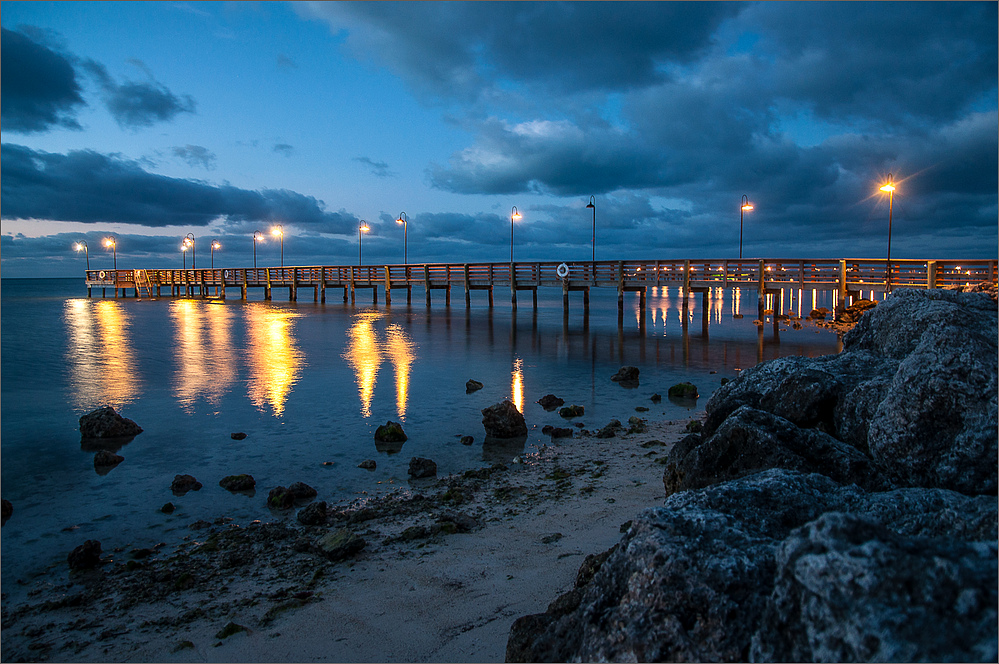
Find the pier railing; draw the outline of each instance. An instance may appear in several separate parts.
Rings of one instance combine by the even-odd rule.
[[[166,287],[178,295],[219,293],[223,298],[227,288],[239,288],[244,299],[248,288],[263,288],[268,299],[273,287],[287,287],[293,301],[299,288],[315,288],[315,298],[324,300],[326,288],[343,288],[345,301],[358,288],[372,288],[377,302],[377,288],[382,287],[389,302],[392,289],[405,289],[410,300],[413,287],[425,289],[428,303],[432,289],[445,289],[450,302],[450,288],[463,288],[468,301],[469,290],[489,290],[491,303],[493,288],[509,287],[516,303],[516,290],[534,290],[540,287],[562,288],[565,294],[594,287],[617,288],[619,296],[626,291],[640,291],[643,297],[647,287],[682,287],[684,294],[714,288],[750,288],[762,294],[782,288],[838,291],[842,299],[861,291],[885,292],[897,288],[934,288],[997,281],[998,260],[908,260],[858,259],[794,259],[692,260],[653,260],[487,263],[445,263],[377,265],[303,266],[249,268],[86,270],[87,287],[125,289],[149,291]]]

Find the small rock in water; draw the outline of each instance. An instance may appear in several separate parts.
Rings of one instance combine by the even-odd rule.
[[[13,507],[11,502],[6,499],[2,499],[0,502],[0,519],[2,522],[0,525],[4,525],[12,515],[13,511]]]
[[[556,438],[571,438],[573,435],[573,429],[564,427],[553,427],[549,433],[553,439]]]
[[[546,411],[550,412],[564,405],[564,400],[552,394],[548,394],[537,401]]]
[[[103,406],[79,418],[79,427],[82,438],[119,438],[135,436],[143,431],[135,422],[118,414],[111,406]]]
[[[246,438],[247,434],[243,432],[235,432],[230,434],[231,439],[236,440],[242,440]]]
[[[401,424],[397,422],[387,421],[385,425],[380,425],[376,430],[374,435],[375,441],[388,443],[401,442],[405,442],[408,438],[403,429]]]
[[[640,406],[635,407],[635,412],[645,412],[649,411],[649,407]]]
[[[269,492],[267,506],[278,509],[289,509],[299,502],[304,502],[317,496],[317,490],[306,484],[301,482],[295,482],[288,487],[280,486],[276,487]]]
[[[309,504],[300,511],[297,516],[297,520],[304,525],[321,525],[325,522],[328,512],[328,504],[324,501],[320,501]]]
[[[176,509],[172,502],[168,502],[160,508],[161,512],[168,514],[173,513]]]
[[[584,414],[584,408],[585,407],[573,404],[573,405],[563,407],[559,409],[558,413],[561,417],[566,418],[581,416]]]
[[[466,383],[466,394],[469,394],[478,390],[482,389],[484,385],[480,382],[473,379],[469,379]]]
[[[227,476],[220,480],[219,485],[223,488],[231,492],[248,491],[255,488],[255,480],[250,474],[240,474]]]
[[[654,403],[660,403],[662,400],[662,396],[658,393],[654,393],[651,397],[651,401]]]
[[[373,470],[376,469],[376,461],[369,459],[361,462],[358,466],[358,468],[369,470]]]
[[[94,463],[95,468],[108,467],[113,467],[124,461],[124,457],[106,450],[100,450],[95,454]]]
[[[198,491],[204,486],[191,475],[184,474],[182,475],[176,475],[171,485],[171,489],[175,495],[182,495],[192,490]]]
[[[413,457],[410,462],[408,471],[411,478],[416,479],[431,477],[435,477],[437,473],[437,464],[433,461],[429,459],[417,457]]]
[[[482,422],[487,436],[498,438],[514,438],[528,435],[528,430],[524,416],[511,401],[506,400],[502,402],[481,410],[483,417]]]
[[[627,381],[638,381],[640,370],[636,367],[630,366],[626,366],[620,368],[616,374],[611,377],[611,380],[616,382]]]
[[[464,435],[466,436],[462,436],[460,440],[461,444],[466,445],[472,445],[474,442],[474,437],[470,435]]]
[[[70,569],[74,570],[91,569],[99,564],[102,550],[100,541],[94,540],[86,540],[83,544],[77,547],[69,554],[67,559]]]
[[[687,399],[697,399],[699,395],[696,386],[689,382],[685,382],[676,384],[669,388],[668,397],[672,398]]]

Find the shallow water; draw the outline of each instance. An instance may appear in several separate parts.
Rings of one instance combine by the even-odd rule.
[[[637,295],[627,294],[624,320],[619,324],[614,290],[593,290],[589,317],[583,314],[581,295],[573,292],[568,316],[563,316],[561,293],[540,291],[537,311],[523,292],[516,313],[500,295],[491,310],[483,292],[472,293],[472,307],[466,310],[460,291],[448,309],[437,292],[429,310],[416,290],[413,304],[365,306],[371,295],[361,292],[357,306],[331,303],[273,301],[209,301],[182,299],[87,298],[81,280],[3,280],[0,286],[0,426],[2,495],[14,504],[14,516],[2,529],[2,579],[5,595],[16,591],[15,581],[50,571],[63,576],[67,553],[86,539],[100,539],[105,551],[178,541],[192,521],[226,515],[243,524],[254,519],[294,518],[265,508],[268,489],[300,480],[318,488],[320,500],[337,501],[407,485],[408,460],[415,455],[435,459],[441,475],[511,458],[548,438],[539,432],[544,424],[564,426],[566,421],[534,403],[550,392],[587,410],[579,420],[591,429],[635,414],[660,420],[689,417],[721,382],[760,361],[788,355],[815,356],[839,351],[836,334],[809,326],[799,330],[752,325],[757,314],[755,291],[713,291],[705,313],[700,296],[691,297],[685,325],[678,290],[655,289],[649,294],[646,316],[639,315]],[[126,460],[104,475],[93,469],[94,445],[80,442],[78,417],[107,403],[145,428],[143,433],[115,450]],[[515,401],[532,429],[526,443],[484,446],[480,409],[507,398]],[[695,383],[701,395],[696,404],[652,403],[649,396],[683,380]],[[375,445],[373,430],[388,420],[401,421],[410,439],[398,450]],[[217,486],[222,476],[247,472],[257,479],[257,495],[231,494]],[[807,314],[814,306],[832,306],[824,297],[785,292],[783,309]],[[174,474],[197,476],[205,488],[177,497],[169,489]],[[640,386],[631,390],[609,380],[623,364],[641,368]],[[482,390],[466,395],[464,385],[471,377],[485,384]],[[378,462],[374,472],[357,468],[368,457]],[[168,500],[178,507],[170,516],[158,511]],[[459,444],[465,434],[476,437],[472,447]],[[249,434],[242,442],[229,438],[236,430]]]

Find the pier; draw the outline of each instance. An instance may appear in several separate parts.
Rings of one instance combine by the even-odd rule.
[[[342,291],[343,302],[355,302],[359,291],[371,290],[372,302],[377,305],[381,288],[387,305],[404,290],[407,304],[412,304],[413,288],[423,289],[427,307],[431,306],[433,291],[443,291],[445,305],[450,306],[452,288],[463,292],[466,306],[470,306],[473,291],[486,291],[490,307],[494,305],[494,292],[509,293],[512,308],[518,307],[518,292],[529,291],[536,309],[538,288],[562,289],[564,310],[568,312],[571,292],[581,292],[584,312],[588,312],[590,288],[616,288],[619,315],[623,315],[625,292],[638,294],[640,311],[644,311],[648,287],[680,287],[685,309],[690,296],[700,293],[706,304],[711,288],[756,290],[762,319],[766,295],[786,289],[833,291],[838,308],[850,304],[862,291],[887,292],[897,288],[935,288],[997,281],[997,260],[896,260],[874,259],[749,259],[745,260],[641,260],[580,262],[450,263],[273,267],[249,268],[86,270],[86,283],[89,298],[94,288],[101,288],[104,298],[110,288],[116,298],[132,289],[134,297],[162,297],[164,289],[173,297],[225,298],[236,295],[245,301],[249,288],[263,289],[264,300],[272,300],[274,289],[287,289],[289,301],[297,301],[304,290],[316,302],[326,302],[327,290]]]

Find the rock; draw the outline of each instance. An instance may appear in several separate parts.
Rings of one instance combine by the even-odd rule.
[[[564,537],[562,533],[556,532],[541,538],[541,542],[544,544],[552,544],[560,540]]]
[[[622,430],[623,426],[619,420],[613,419],[606,425],[599,430],[594,436],[598,438],[608,438],[615,437],[618,431]]]
[[[255,480],[250,474],[229,475],[219,481],[219,486],[231,492],[249,491],[255,489]]]
[[[6,499],[0,499],[0,526],[5,525],[13,513],[13,507],[11,502]]]
[[[469,379],[466,383],[466,394],[472,393],[483,388],[483,383],[472,379]]]
[[[628,434],[643,433],[647,430],[647,421],[635,416],[631,416],[628,421],[629,425],[627,432]]]
[[[662,400],[662,396],[658,393],[654,393],[650,398],[650,400],[654,403],[661,403]]]
[[[386,443],[394,443],[405,442],[408,438],[403,429],[401,424],[397,422],[387,421],[385,425],[380,425],[376,430],[374,435],[375,441]]]
[[[905,489],[870,494],[855,486],[841,486],[821,475],[769,469],[744,478],[670,496],[662,507],[647,509],[636,518],[616,548],[575,601],[514,623],[507,651],[509,661],[929,661],[993,659],[996,652],[997,558],[995,497],[970,497],[941,489]]]
[[[114,438],[133,437],[143,431],[135,422],[120,415],[110,406],[103,406],[79,418],[79,426],[81,437],[86,439],[95,438]]]
[[[376,469],[377,463],[373,460],[368,459],[361,462],[357,467],[363,469],[372,470]]]
[[[462,436],[460,440],[461,444],[466,445],[472,445],[474,442],[474,437],[470,435],[464,435],[466,436]]]
[[[94,461],[95,468],[109,468],[117,465],[124,461],[124,457],[106,450],[100,450],[95,454]]]
[[[648,412],[650,409],[648,407],[642,406],[638,406],[634,408],[636,412]]]
[[[297,516],[297,520],[304,525],[314,526],[324,524],[326,520],[328,512],[328,504],[324,501],[318,501],[307,505],[298,512]]]
[[[545,411],[551,412],[564,405],[564,400],[552,394],[547,394],[537,401]]]
[[[827,317],[830,312],[828,308],[823,307],[814,309],[809,313],[808,318],[814,320],[823,320]]]
[[[301,503],[312,499],[317,496],[317,491],[307,484],[300,482],[294,482],[289,487],[279,486],[270,490],[267,502],[267,506],[277,509],[288,509],[292,507],[297,503]]]
[[[584,407],[574,404],[569,406],[563,407],[558,410],[558,414],[562,417],[567,419],[573,417],[582,416],[584,413]]]
[[[462,512],[445,512],[439,519],[440,522],[449,522],[455,524],[456,532],[461,533],[469,532],[478,528],[481,526],[480,522],[472,516]]]
[[[433,461],[429,459],[417,457],[413,457],[410,462],[408,472],[411,479],[418,479],[430,477],[435,477],[437,473],[437,464]]]
[[[220,639],[225,639],[238,633],[243,632],[249,632],[248,628],[244,626],[231,621],[229,621],[220,631],[215,634],[215,638]]]
[[[230,434],[231,439],[234,440],[244,440],[247,436],[247,434],[243,432],[235,432]]]
[[[638,382],[640,370],[636,367],[630,366],[624,366],[619,369],[617,373],[612,376],[610,380],[617,382]]]
[[[550,432],[551,438],[571,438],[573,435],[573,429],[569,428],[561,427],[553,427]]]
[[[689,382],[674,384],[669,388],[667,396],[672,399],[697,399],[699,396],[696,386]]]
[[[201,489],[203,485],[191,475],[184,474],[182,475],[176,475],[171,485],[171,489],[175,495],[183,495],[192,490],[196,491]]]
[[[334,532],[326,534],[318,541],[317,546],[320,552],[333,562],[345,559],[354,555],[363,549],[366,544],[365,540],[356,535],[349,528],[342,528]]]
[[[160,509],[160,511],[166,514],[170,514],[174,512],[176,508],[175,507],[172,502],[166,502]]]
[[[481,410],[483,417],[482,423],[485,429],[486,435],[493,438],[515,438],[528,435],[528,430],[524,417],[510,400],[506,400],[502,402]]]
[[[100,541],[94,540],[86,540],[83,545],[78,546],[69,554],[67,559],[70,570],[77,570],[90,569],[96,567],[100,562],[102,550]]]

